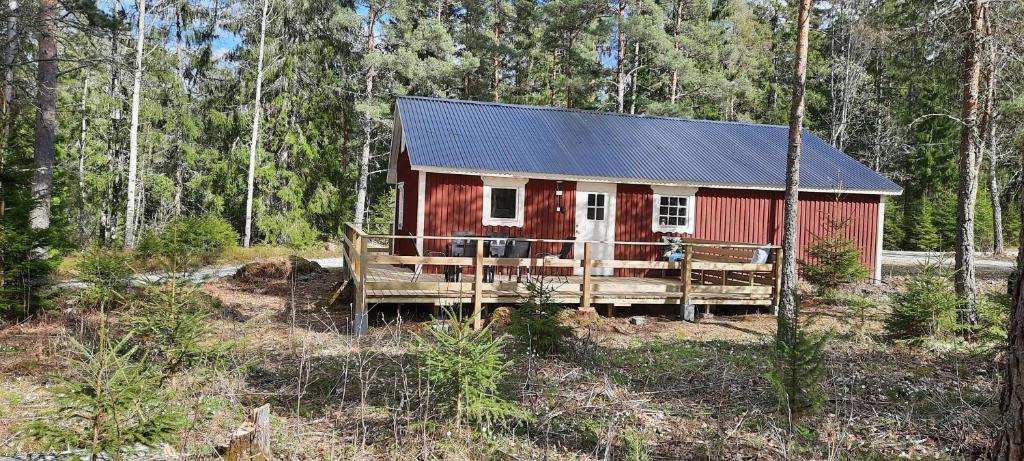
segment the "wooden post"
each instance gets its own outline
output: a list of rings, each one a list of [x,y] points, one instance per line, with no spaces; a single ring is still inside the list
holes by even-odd
[[[684,320],[692,321],[695,319],[694,314],[694,306],[690,301],[691,284],[692,274],[692,247],[689,245],[683,245],[684,254],[680,273],[682,294],[680,299],[681,305],[681,315]]]
[[[580,303],[580,310],[591,310],[591,293],[592,260],[592,243],[588,241],[584,243],[583,268],[583,274],[582,293]]]
[[[358,276],[357,290],[354,305],[354,311],[353,334],[360,336],[366,334],[368,330],[368,317],[366,307],[366,295],[365,291],[366,281],[366,257],[368,250],[368,240],[360,233],[358,237],[359,253],[357,270]]]
[[[773,273],[774,278],[773,283],[773,314],[777,316],[778,308],[781,296],[782,257],[783,249],[781,248],[776,248],[775,253]]]
[[[246,422],[232,435],[225,453],[224,459],[228,461],[269,461],[273,458],[270,449],[270,407],[268,403],[251,411]]]
[[[474,260],[474,291],[473,324],[475,329],[480,329],[483,327],[482,322],[482,289],[484,271],[483,264],[484,240],[475,240],[476,248]]]

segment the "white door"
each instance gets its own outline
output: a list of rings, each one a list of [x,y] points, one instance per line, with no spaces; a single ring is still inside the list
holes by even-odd
[[[577,241],[605,241],[610,242],[615,240],[615,213],[616,184],[578,182],[575,195],[576,199],[575,208],[575,237]],[[607,243],[593,243],[592,248],[592,260],[614,260],[614,245]],[[574,257],[579,260],[583,259],[584,247],[583,243],[575,243]],[[613,268],[594,268],[592,275],[613,275]],[[582,267],[575,269],[576,275],[582,275]]]

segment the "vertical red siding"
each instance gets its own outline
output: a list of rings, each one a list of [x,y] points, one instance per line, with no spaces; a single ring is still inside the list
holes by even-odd
[[[532,179],[526,185],[526,214],[523,227],[482,226],[482,179],[474,176],[428,173],[426,177],[425,198],[424,235],[448,236],[460,230],[482,235],[492,232],[505,232],[512,236],[559,239],[573,236],[575,231],[575,183],[567,180],[561,183],[563,213],[556,212],[556,181]],[[769,191],[703,188],[697,192],[694,233],[686,237],[746,243],[780,244],[782,231],[783,195],[782,191]],[[843,236],[854,241],[861,253],[861,262],[870,269],[874,267],[879,196],[873,195],[843,194],[801,193],[799,215],[800,259],[806,258],[806,246],[827,232],[828,217],[848,221]],[[618,184],[616,198],[616,241],[658,242],[663,234],[652,231],[653,191],[648,185]],[[616,259],[659,259],[662,251],[658,246],[620,246],[615,247]],[[406,217],[404,233],[415,234],[416,178],[410,177],[406,182]],[[446,242],[427,239],[424,251],[443,251]],[[535,248],[535,252],[556,253],[561,245],[549,244],[543,248]],[[404,156],[400,158],[399,172],[400,179],[409,161]],[[417,172],[409,170],[409,176],[415,176]]]
[[[559,239],[574,236],[575,218],[573,210],[575,198],[575,182],[562,182],[559,188],[563,191],[562,202],[563,212],[556,212],[557,200],[556,191],[558,187],[555,181],[532,179],[526,185],[524,227],[496,226],[482,226],[483,183],[481,178],[472,176],[428,173],[426,177],[425,224],[424,235],[447,236],[459,231],[465,231],[480,235],[495,232],[503,232],[513,236]],[[424,251],[442,251],[446,243],[442,241],[426,241]],[[533,250],[538,253],[557,253],[560,248],[559,244],[548,244]]]
[[[396,220],[395,235],[416,235],[417,221],[418,190],[419,172],[411,169],[408,153],[404,151],[398,155],[397,174],[398,181],[404,183],[404,207],[403,226],[398,229]],[[401,255],[415,255],[415,239],[400,239],[395,241],[395,253]],[[398,211],[398,203],[396,202],[396,214]]]

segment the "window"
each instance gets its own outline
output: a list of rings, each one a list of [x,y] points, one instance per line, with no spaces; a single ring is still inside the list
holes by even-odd
[[[694,214],[696,189],[692,188],[672,186],[652,186],[653,191],[652,230],[656,232],[681,233],[693,233],[694,225]]]
[[[404,205],[405,199],[404,182],[399,182],[396,186],[396,217],[395,215],[396,230],[402,230],[404,227]]]
[[[517,190],[504,188],[491,188],[491,203],[490,216],[493,218],[512,219],[516,219],[516,202]]]
[[[606,200],[606,194],[602,193],[588,193],[587,200],[586,219],[592,221],[604,221],[606,210],[605,206]]]
[[[482,224],[486,226],[502,226],[523,227],[525,207],[525,186],[528,179],[524,178],[501,177],[485,176],[483,180],[483,191]]]
[[[659,196],[658,221],[659,226],[686,226],[688,219],[687,209],[688,197],[684,196]]]

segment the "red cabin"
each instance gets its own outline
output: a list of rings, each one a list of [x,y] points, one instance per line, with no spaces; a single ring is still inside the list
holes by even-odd
[[[657,242],[666,236],[740,243],[775,245],[781,244],[788,126],[630,115],[555,108],[402,96],[397,103],[388,181],[397,187],[395,235],[421,237],[394,241],[395,255],[421,255],[445,251],[446,242],[422,236],[451,236],[458,232],[480,235],[496,234],[537,239],[619,242]],[[841,231],[860,248],[862,261],[878,280],[886,196],[901,194],[900,187],[806,131],[802,137],[799,225],[801,259],[809,242],[831,231],[830,222],[846,223]],[[593,258],[607,260],[658,259],[659,248],[620,244],[595,246]],[[617,268],[614,275],[642,275],[642,269]],[[560,249],[553,243],[534,252],[557,253]],[[595,275],[612,275],[611,271],[595,270]]]

